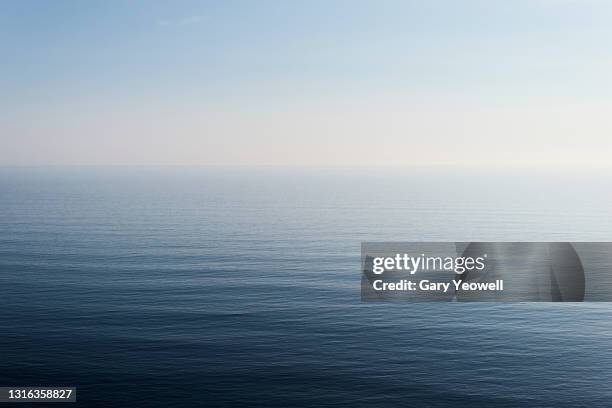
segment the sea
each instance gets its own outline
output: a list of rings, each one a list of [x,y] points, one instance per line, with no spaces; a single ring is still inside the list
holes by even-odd
[[[360,244],[366,241],[612,241],[612,175],[598,169],[425,167],[338,168],[298,167],[0,167],[0,386],[76,386],[77,406],[124,407],[612,407],[612,303],[361,302]]]

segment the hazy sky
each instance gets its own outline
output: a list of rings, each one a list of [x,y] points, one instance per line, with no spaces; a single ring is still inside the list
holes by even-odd
[[[567,0],[497,1],[261,1],[7,1],[0,2],[0,164],[200,164],[401,165],[437,163],[570,165],[607,164],[612,156],[612,1]]]

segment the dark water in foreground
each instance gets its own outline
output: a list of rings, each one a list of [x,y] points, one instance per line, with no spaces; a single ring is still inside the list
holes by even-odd
[[[608,407],[612,405],[612,304],[369,304],[360,302],[359,245],[362,240],[466,240],[579,240],[612,241],[612,178],[591,174],[514,174],[411,170],[352,171],[244,169],[42,169],[0,169],[0,385],[77,385],[79,406],[335,406]]]

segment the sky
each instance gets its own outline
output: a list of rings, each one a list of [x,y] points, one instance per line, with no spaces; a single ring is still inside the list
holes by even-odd
[[[307,166],[430,165],[607,166],[612,155],[612,2],[591,0],[377,1],[60,1],[4,0],[0,2],[0,165],[294,165]]]

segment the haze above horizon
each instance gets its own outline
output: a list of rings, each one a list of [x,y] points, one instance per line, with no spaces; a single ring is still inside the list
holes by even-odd
[[[198,1],[148,2],[5,1],[0,4],[0,165],[251,165],[346,166],[385,165],[566,166],[608,165],[612,153],[611,80],[612,3],[603,1],[541,0],[523,1],[421,1],[202,2]]]

